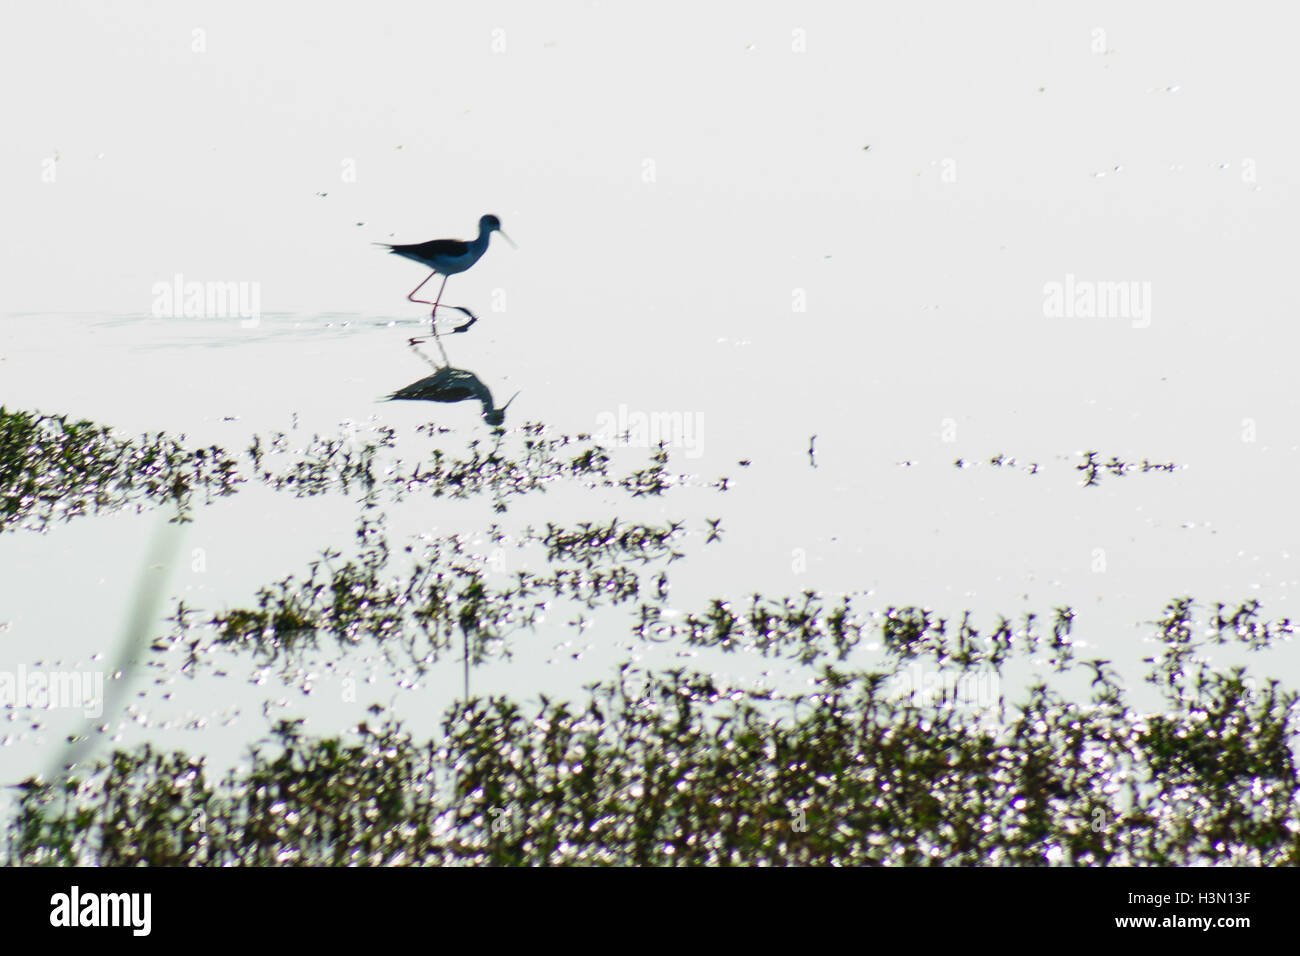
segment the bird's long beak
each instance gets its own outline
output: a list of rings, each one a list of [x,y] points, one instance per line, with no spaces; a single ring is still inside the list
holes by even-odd
[[[505,404],[497,410],[504,413],[505,411],[515,399],[519,396],[520,392],[517,391]]]
[[[510,247],[517,249],[517,246],[503,230],[497,229],[496,231],[500,234],[504,240],[512,246]]]

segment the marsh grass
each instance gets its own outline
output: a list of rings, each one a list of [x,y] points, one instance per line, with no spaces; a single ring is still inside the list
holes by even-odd
[[[192,513],[194,495],[201,493],[204,500],[232,493],[240,480],[235,460],[219,447],[187,449],[177,440],[160,433],[132,438],[121,437],[107,427],[90,422],[0,407],[0,532],[20,528],[40,531],[53,522],[131,505],[141,510],[147,505],[173,504],[177,520],[186,520]]]
[[[313,736],[285,720],[235,769],[213,777],[199,754],[124,749],[20,785],[16,811],[5,825],[4,862],[20,865],[518,865],[522,864],[1149,865],[1300,863],[1295,692],[1244,667],[1215,665],[1216,651],[1257,655],[1295,635],[1291,621],[1266,619],[1258,602],[1203,605],[1176,597],[1153,622],[1144,679],[1158,706],[1135,705],[1114,661],[1084,656],[1073,609],[981,621],[970,611],[872,605],[865,594],[715,596],[693,611],[668,606],[670,578],[691,554],[721,539],[720,519],[634,521],[605,513],[580,522],[390,541],[387,516],[407,497],[483,498],[500,514],[516,495],[544,492],[559,483],[664,499],[686,487],[724,491],[728,483],[674,473],[664,446],[621,477],[601,445],[531,424],[403,461],[392,430],[335,437],[256,436],[244,454],[185,447],[164,435],[126,439],[92,423],[0,410],[0,515],[5,530],[34,529],[96,510],[173,503],[183,520],[197,498],[229,494],[251,480],[291,495],[361,495],[352,552],[329,549],[232,607],[203,610],[179,604],[152,651],[185,648],[181,672],[194,675],[217,650],[291,667],[307,654],[343,656],[363,645],[422,670],[459,657],[465,671],[465,698],[446,709],[437,734],[422,739],[379,706],[349,735]],[[687,669],[640,671],[627,666],[570,700],[471,696],[470,668],[504,658],[562,601],[586,610],[621,607],[632,639],[786,660],[814,675],[810,688],[735,686]],[[974,675],[995,677],[981,694],[930,693],[910,678],[917,670],[947,689]],[[495,567],[484,546],[515,556]],[[423,438],[440,444],[444,432],[429,425]]]
[[[1296,695],[1271,681],[1260,690],[1240,669],[1187,668],[1164,654],[1149,676],[1167,691],[1165,710],[1138,714],[1111,672],[1093,662],[1092,696],[1072,701],[1037,681],[1002,719],[886,693],[892,671],[906,660],[893,649],[884,669],[855,672],[824,668],[813,690],[799,695],[719,686],[710,676],[678,670],[593,684],[582,700],[523,704],[501,697],[471,700],[448,709],[438,738],[417,741],[395,721],[361,725],[349,739],[305,737],[289,722],[253,750],[249,768],[209,781],[201,758],[142,749],[117,753],[59,789],[28,781],[9,833],[9,863],[126,865],[555,864],[1087,865],[1294,864],[1300,861],[1300,815],[1294,754]],[[1173,603],[1160,633],[1165,650],[1184,648],[1182,601]]]

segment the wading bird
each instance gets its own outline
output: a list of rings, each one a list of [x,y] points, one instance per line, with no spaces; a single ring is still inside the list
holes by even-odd
[[[449,275],[464,272],[473,266],[486,252],[491,234],[498,231],[513,248],[515,243],[502,231],[499,217],[489,214],[480,217],[478,237],[471,241],[440,239],[417,244],[396,245],[384,243],[377,244],[387,247],[391,253],[413,260],[431,269],[431,274],[408,295],[409,301],[433,305],[431,312],[431,331],[436,338],[436,312]],[[415,294],[436,274],[444,277],[437,297],[433,301],[414,299]],[[460,332],[467,330],[477,320],[471,311],[460,307],[452,307],[464,312],[471,320],[453,331]]]

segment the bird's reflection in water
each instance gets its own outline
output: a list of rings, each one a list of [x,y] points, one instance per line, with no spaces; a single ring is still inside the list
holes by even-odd
[[[409,400],[451,403],[473,400],[480,402],[484,421],[493,426],[501,426],[504,422],[506,410],[518,393],[502,406],[496,407],[490,390],[475,374],[467,370],[451,367],[449,363],[440,367],[421,354],[436,370],[433,374],[403,387],[390,395],[388,400]],[[447,356],[444,349],[443,356],[445,362]]]

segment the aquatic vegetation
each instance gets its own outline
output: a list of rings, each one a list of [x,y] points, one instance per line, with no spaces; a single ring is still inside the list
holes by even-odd
[[[668,450],[662,446],[650,452],[650,465],[621,477],[610,475],[611,456],[589,436],[547,435],[544,425],[524,425],[510,433],[495,428],[491,442],[470,439],[462,456],[433,446],[425,459],[407,463],[389,453],[396,447],[396,432],[388,426],[376,426],[368,439],[347,428],[335,436],[312,435],[297,449],[288,433],[255,434],[241,457],[217,446],[187,450],[179,439],[159,433],[131,439],[118,436],[111,428],[91,422],[0,408],[0,532],[22,525],[39,531],[53,521],[134,505],[138,508],[170,502],[176,507],[178,520],[190,520],[195,502],[235,493],[242,483],[253,480],[300,497],[386,488],[394,503],[415,492],[462,499],[487,494],[501,513],[510,497],[544,490],[558,480],[578,480],[590,487],[622,489],[634,496],[656,495],[691,478],[668,472]],[[417,430],[431,438],[445,431],[426,425]]]
[[[1181,467],[1172,462],[1158,463],[1144,458],[1140,464],[1122,460],[1117,456],[1112,456],[1109,461],[1102,463],[1097,460],[1099,452],[1088,451],[1083,453],[1084,461],[1076,466],[1076,470],[1084,472],[1085,478],[1082,484],[1086,487],[1098,485],[1104,472],[1112,476],[1121,477],[1134,473],[1143,473],[1153,472],[1173,473]]]
[[[941,663],[954,663],[961,667],[999,666],[1008,658],[1019,641],[1030,654],[1047,645],[1059,670],[1073,659],[1069,636],[1074,614],[1069,608],[1057,608],[1050,638],[1035,631],[1037,615],[1025,614],[1023,627],[1013,634],[1009,620],[1001,617],[986,638],[971,624],[971,612],[965,611],[958,625],[937,616],[929,609],[912,607],[857,611],[850,596],[842,596],[832,605],[814,591],[806,591],[798,598],[769,599],[755,593],[746,611],[737,614],[729,600],[714,599],[705,613],[687,613],[680,621],[665,621],[661,607],[643,604],[636,634],[659,641],[681,640],[691,646],[714,647],[729,651],[754,650],[766,656],[790,656],[807,665],[825,658],[844,661],[854,649],[878,630],[886,650],[908,659],[927,652]]]
[[[949,701],[892,693],[890,681],[906,658],[896,654],[892,669],[843,672],[826,667],[810,692],[786,696],[769,689],[722,687],[710,676],[679,671],[620,675],[589,688],[586,700],[521,703],[503,698],[473,699],[448,709],[438,738],[419,742],[395,721],[361,726],[348,738],[310,738],[289,722],[253,750],[249,767],[209,782],[201,759],[144,749],[116,753],[60,787],[28,780],[8,833],[8,862],[113,865],[565,864],[1084,865],[1300,864],[1300,784],[1294,754],[1297,694],[1274,683],[1255,691],[1242,670],[1202,669],[1161,712],[1141,714],[1128,705],[1113,671],[1094,660],[1091,698],[1073,701],[1039,680],[1011,707],[999,700],[996,715]],[[1175,601],[1167,645],[1183,643]]]
[[[666,557],[672,560],[683,556],[671,548],[671,539],[682,530],[682,522],[673,522],[665,528],[636,525],[620,524],[619,519],[612,519],[608,525],[596,526],[586,522],[571,531],[549,523],[543,541],[547,548],[547,561],[572,560],[589,569],[602,560],[619,557],[644,563]]]
[[[986,463],[993,468],[1003,468],[1011,470],[1022,470],[1031,475],[1039,473],[1040,465],[1036,462],[1020,463],[1016,458],[1000,453],[989,458]],[[969,461],[963,458],[959,458],[954,461],[954,467],[964,469],[976,466],[983,463]]]
[[[1083,460],[1074,469],[1084,473],[1083,487],[1091,487],[1099,485],[1103,476],[1121,477],[1132,474],[1156,472],[1173,473],[1184,467],[1172,462],[1157,462],[1145,457],[1140,463],[1123,460],[1114,455],[1107,461],[1100,461],[1098,452],[1089,451],[1079,453]],[[1033,476],[1040,472],[1039,462],[1020,463],[1016,458],[999,453],[980,463],[959,457],[953,463],[958,469],[967,469],[985,464],[992,468],[1023,471]]]
[[[282,432],[273,433],[265,439],[255,433],[247,452],[253,475],[267,485],[277,490],[290,490],[299,496],[319,495],[335,490],[347,491],[357,487],[368,490],[374,487],[380,480],[376,473],[377,460],[380,450],[394,447],[396,436],[392,428],[378,427],[375,440],[359,442],[347,434],[329,438],[314,434],[302,449],[294,453],[289,453],[289,436]],[[269,459],[288,454],[291,461],[279,471],[271,471]]]
[[[420,539],[395,552],[387,540],[382,516],[372,502],[363,512],[357,529],[358,553],[345,561],[338,551],[328,550],[309,563],[306,576],[290,575],[258,590],[253,605],[215,613],[206,623],[215,644],[248,648],[261,659],[273,661],[302,649],[318,649],[320,637],[333,637],[341,648],[369,639],[386,652],[401,648],[419,671],[441,659],[449,650],[464,647],[473,665],[490,655],[510,656],[509,634],[532,627],[553,601],[573,600],[588,608],[620,604],[641,595],[641,577],[623,562],[670,562],[679,556],[673,541],[685,533],[680,522],[661,526],[611,521],[608,525],[581,524],[572,530],[549,523],[544,530],[525,528],[513,542],[496,526],[486,536],[494,544],[524,548],[535,543],[543,545],[550,570],[521,569],[510,575],[493,571],[491,556],[472,550],[461,534]],[[172,619],[179,626],[169,640],[159,641],[159,650],[176,644],[203,645],[203,635],[194,636],[196,611],[182,607]]]
[[[265,440],[256,435],[249,451],[254,476],[268,486],[302,496],[383,488],[394,504],[415,493],[463,500],[481,495],[491,498],[497,512],[505,512],[509,498],[546,490],[558,481],[572,481],[588,488],[622,489],[634,497],[659,494],[693,480],[690,475],[670,473],[668,448],[662,445],[649,451],[649,465],[620,477],[609,472],[613,461],[609,452],[589,435],[548,434],[549,428],[530,422],[511,430],[493,429],[491,440],[472,438],[461,455],[433,446],[423,459],[384,458],[382,452],[397,444],[392,428],[378,427],[375,439],[367,441],[346,433],[330,439],[315,434],[303,448],[294,450],[284,432],[272,434]],[[442,432],[436,425],[422,425],[416,431],[432,438]]]
[[[666,445],[624,474],[601,443],[529,423],[444,449],[445,427],[423,425],[413,441],[382,424],[333,436],[255,435],[243,455],[185,447],[163,434],[125,440],[102,426],[0,409],[0,527],[30,528],[104,508],[174,503],[183,521],[196,501],[234,492],[248,480],[294,496],[361,495],[353,547],[329,549],[230,608],[204,611],[179,602],[150,664],[193,674],[216,653],[242,652],[289,675],[306,657],[376,650],[393,668],[423,672],[451,658],[465,667],[464,697],[444,712],[439,732],[423,740],[376,704],[370,721],[341,736],[308,736],[297,721],[281,721],[238,768],[212,776],[202,756],[143,747],[84,759],[51,780],[27,779],[4,829],[4,862],[25,865],[759,864],[886,865],[1283,865],[1300,863],[1297,693],[1238,664],[1218,665],[1215,654],[1255,655],[1295,636],[1290,619],[1266,620],[1259,602],[1201,604],[1178,596],[1151,623],[1151,641],[1126,662],[1086,657],[1073,608],[981,620],[970,610],[877,604],[865,593],[711,596],[693,610],[668,605],[672,581],[696,550],[724,541],[723,518],[664,519],[630,520],[607,510],[586,520],[390,538],[388,509],[412,497],[485,498],[499,514],[514,496],[547,491],[561,481],[634,499],[729,485],[671,471]],[[490,659],[510,659],[516,636],[562,625],[561,602],[581,611],[621,608],[627,636],[650,643],[783,660],[803,668],[807,689],[735,684],[685,669],[638,670],[627,664],[574,699],[472,697],[469,669]],[[1122,682],[1145,652],[1144,700],[1140,709]],[[1088,480],[1138,467],[1087,455]],[[1000,454],[992,467],[1023,468]]]
[[[424,458],[408,462],[397,458],[381,460],[380,451],[395,446],[395,432],[382,426],[372,442],[345,435],[329,439],[316,435],[300,450],[290,450],[288,437],[281,431],[264,440],[256,435],[249,452],[256,477],[270,487],[302,496],[386,488],[395,503],[414,493],[461,499],[482,495],[490,496],[497,511],[505,511],[508,498],[544,490],[560,480],[578,481],[590,488],[623,488],[635,496],[658,492],[688,477],[667,474],[668,453],[663,447],[651,453],[651,466],[619,478],[608,473],[612,460],[605,449],[588,436],[548,435],[544,426],[527,424],[509,432],[494,428],[491,440],[471,439],[461,456],[433,446]],[[425,425],[416,430],[433,437],[437,426]]]
[[[190,518],[195,497],[201,493],[203,501],[234,492],[240,479],[235,461],[219,447],[185,449],[179,441],[159,433],[132,439],[117,436],[110,428],[87,421],[0,408],[0,532],[18,527],[41,531],[51,523],[104,509],[172,503],[179,521]]]

